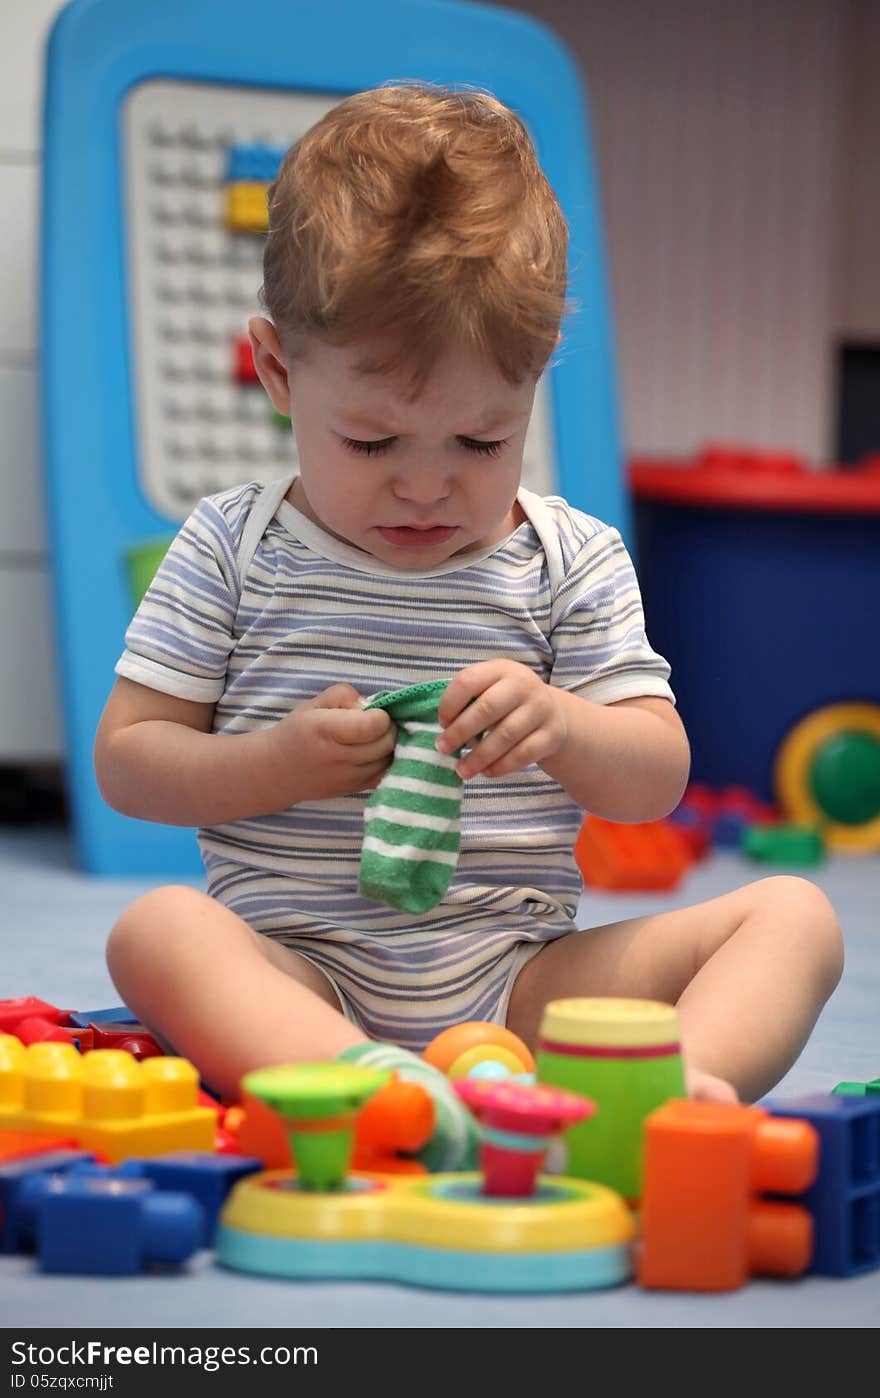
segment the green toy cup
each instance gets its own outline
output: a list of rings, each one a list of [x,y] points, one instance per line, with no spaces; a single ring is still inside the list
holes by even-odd
[[[643,1121],[648,1114],[668,1100],[686,1096],[676,1008],[659,1002],[610,998],[586,999],[557,1000],[545,1006],[536,1054],[537,1081],[581,1094],[596,1103],[597,1113],[564,1133],[568,1151],[567,1174],[609,1186],[633,1204],[640,1198],[643,1148]]]

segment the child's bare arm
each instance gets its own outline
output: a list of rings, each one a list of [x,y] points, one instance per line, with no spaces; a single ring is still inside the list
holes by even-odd
[[[686,733],[672,703],[665,698],[646,696],[601,705],[549,684],[524,665],[506,658],[469,666],[454,676],[441,700],[437,714],[445,731],[437,741],[438,750],[448,753],[477,740],[471,751],[455,765],[464,780],[481,773],[491,778],[506,775],[536,762],[586,810],[606,819],[637,823],[662,818],[678,804],[688,777],[690,757]]]
[[[662,818],[675,808],[684,792],[690,765],[689,745],[683,725],[672,703],[664,698],[646,696],[603,705],[593,703],[560,689],[553,692],[562,707],[568,736],[558,752],[540,764],[584,809],[609,820],[638,823]]]
[[[394,745],[394,728],[384,710],[363,711],[353,687],[340,684],[299,705],[274,726],[242,734],[211,733],[215,705],[177,698],[121,677],[114,685],[100,722],[95,742],[95,765],[99,787],[106,802],[126,815],[172,825],[193,826],[222,824],[280,811],[300,801],[322,799],[374,787],[387,767]]]

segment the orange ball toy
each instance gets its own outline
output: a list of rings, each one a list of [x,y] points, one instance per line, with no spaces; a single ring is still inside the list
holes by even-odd
[[[423,1059],[446,1075],[456,1060],[469,1050],[484,1046],[497,1046],[513,1054],[522,1063],[522,1072],[535,1072],[535,1061],[530,1051],[520,1038],[502,1026],[486,1022],[468,1022],[448,1028],[434,1038],[424,1051]]]

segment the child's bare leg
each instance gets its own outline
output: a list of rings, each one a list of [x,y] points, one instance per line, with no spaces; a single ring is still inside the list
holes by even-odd
[[[345,1048],[366,1038],[340,1011],[335,992],[318,968],[295,953],[252,931],[236,914],[201,892],[184,886],[168,886],[149,892],[124,911],[111,932],[106,955],[110,973],[127,1006],[195,1064],[204,1080],[227,1097],[238,1097],[241,1074],[273,1063],[333,1059]]]
[[[777,875],[690,908],[630,920],[565,936],[547,946],[522,968],[514,987],[508,1011],[508,1027],[534,1046],[544,1005],[552,999],[574,996],[612,996],[654,999],[677,1005],[690,1090],[696,1095],[723,1097],[722,1079],[745,1100],[756,1100],[776,1084],[800,1054],[843,969],[842,933],[830,902],[816,886],[800,878]]]

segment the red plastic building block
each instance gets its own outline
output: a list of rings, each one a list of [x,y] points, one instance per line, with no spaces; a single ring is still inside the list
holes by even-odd
[[[124,1050],[139,1062],[149,1057],[164,1056],[164,1051],[147,1029],[141,1024],[104,1025],[97,1023],[91,1023],[89,1029],[93,1035],[93,1048],[98,1049],[110,1048]]]
[[[19,1021],[14,1034],[25,1045],[43,1042],[70,1042],[82,1053],[87,1052],[94,1047],[94,1034],[90,1028],[69,1027],[68,1025],[53,1023],[41,1016],[30,1016]]]
[[[643,1237],[638,1279],[645,1288],[719,1292],[742,1286],[752,1274],[792,1277],[803,1273],[810,1264],[814,1244],[813,1221],[809,1210],[799,1204],[760,1198],[762,1193],[798,1195],[809,1188],[818,1173],[819,1137],[809,1122],[799,1119],[779,1120],[757,1107],[677,1100],[662,1105],[646,1119],[642,1221]]]
[[[615,890],[666,889],[675,887],[693,860],[686,841],[678,830],[665,820],[640,824],[621,824],[586,815],[575,845],[574,854],[586,885]]]
[[[0,1033],[16,1033],[18,1024],[24,1019],[37,1017],[56,1025],[61,1024],[65,1017],[65,1012],[35,997],[20,997],[0,1001]]]
[[[234,346],[235,363],[234,368],[234,377],[236,382],[243,384],[258,383],[259,379],[254,361],[251,343],[248,337],[241,337],[235,341]]]

